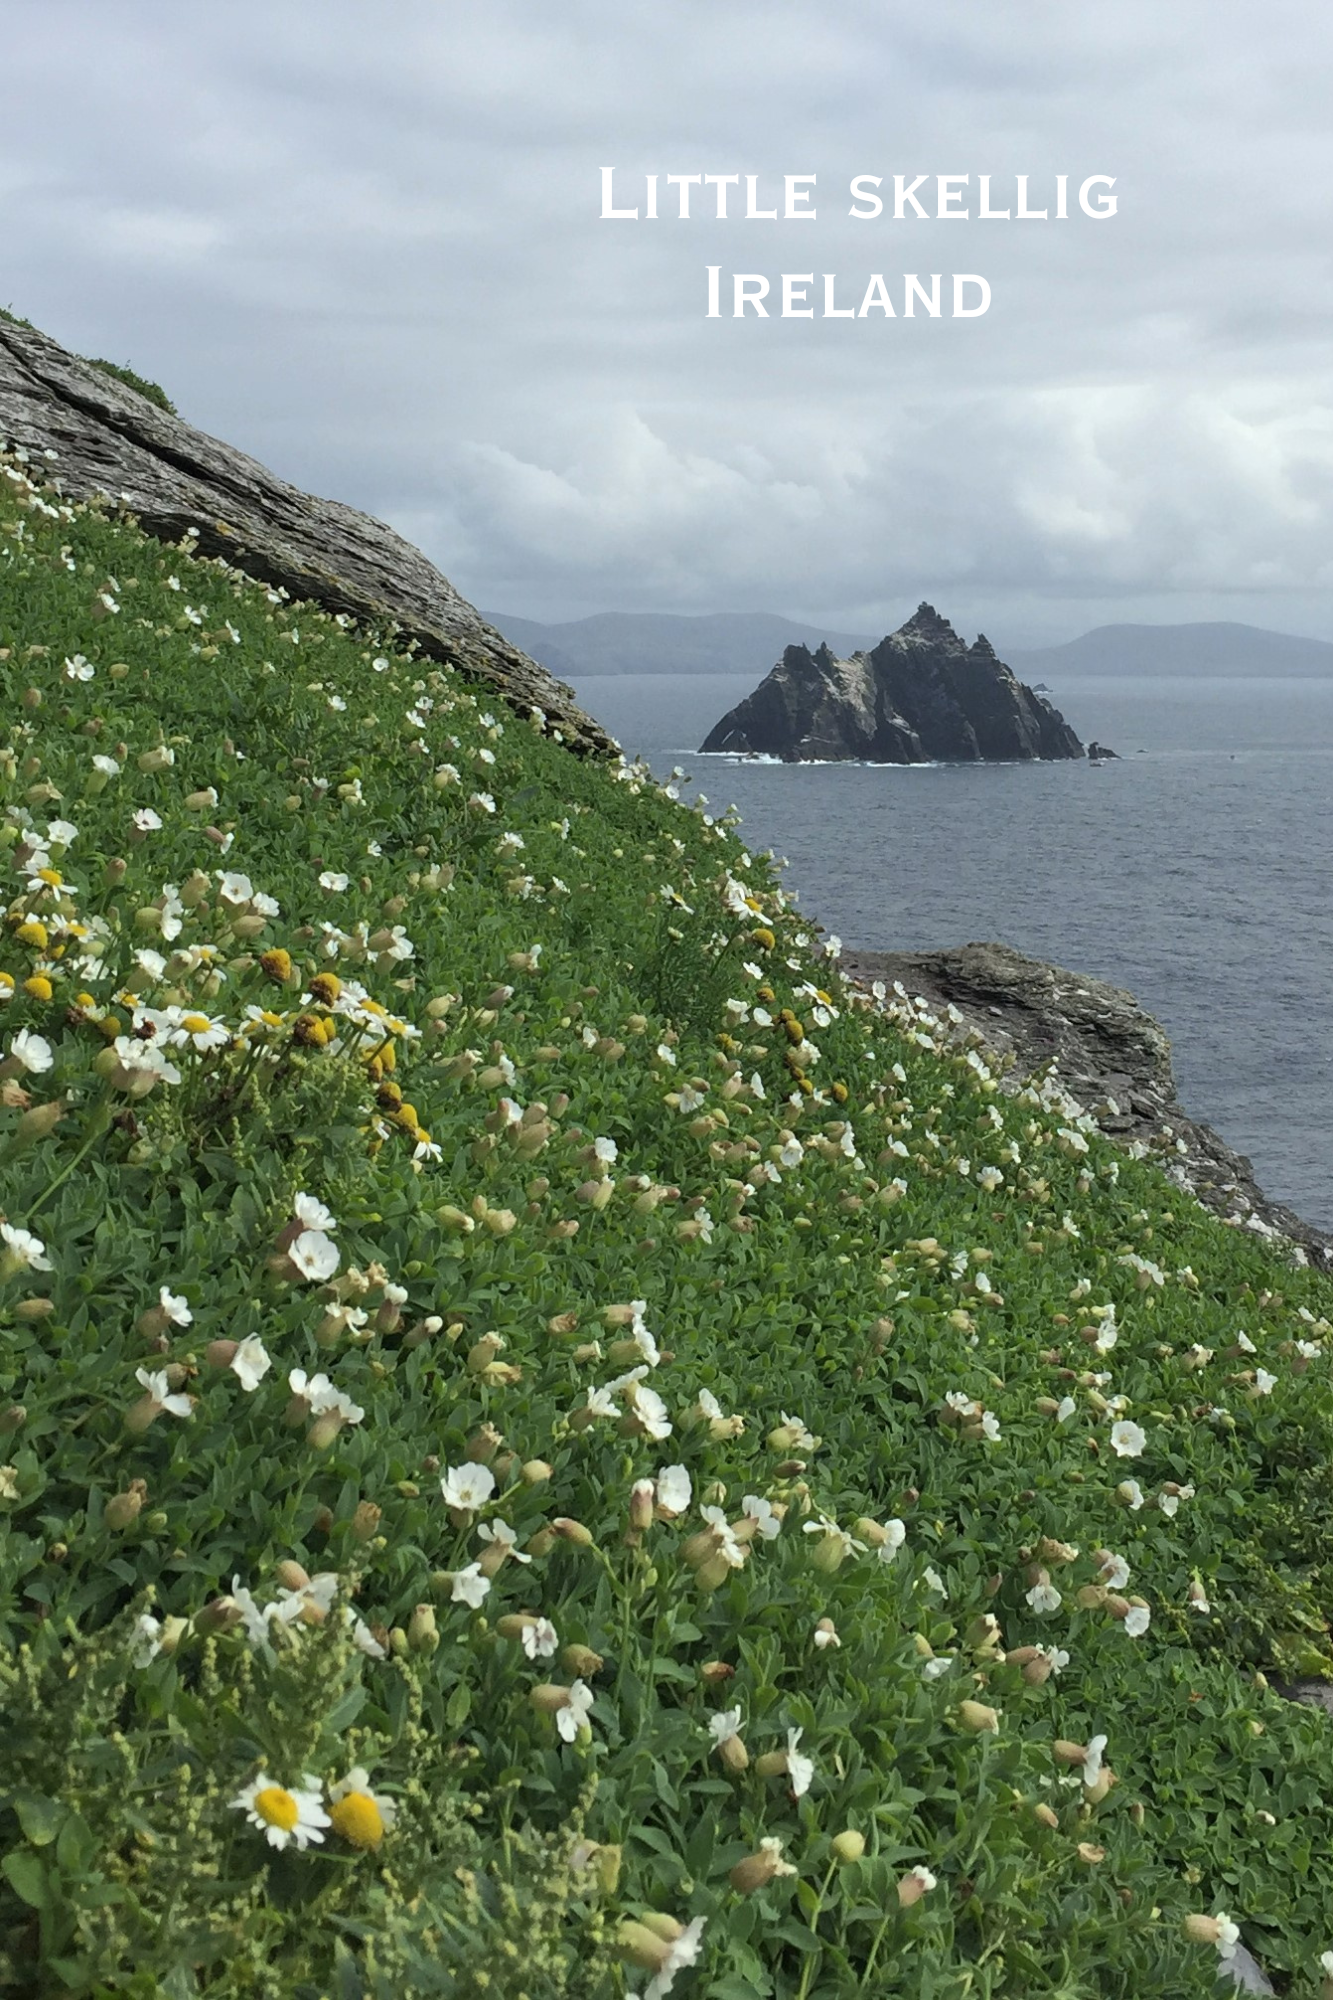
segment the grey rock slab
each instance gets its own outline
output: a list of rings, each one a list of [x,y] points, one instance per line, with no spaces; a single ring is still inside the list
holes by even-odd
[[[33,328],[0,319],[0,440],[27,449],[31,476],[50,481],[67,501],[86,501],[101,493],[133,513],[140,527],[161,541],[178,542],[188,529],[197,530],[199,554],[219,558],[265,583],[357,620],[397,619],[402,643],[416,637],[421,653],[477,677],[522,714],[539,707],[574,751],[611,756],[619,747],[579,706],[571,690],[491,627],[423,553],[383,523],[345,504],[305,493],[233,447],[200,431]]]
[[[1060,1084],[1094,1116],[1114,1144],[1146,1150],[1179,1185],[1236,1226],[1290,1242],[1295,1257],[1333,1268],[1333,1237],[1263,1195],[1248,1158],[1235,1152],[1209,1127],[1191,1118],[1177,1102],[1169,1038],[1128,991],[1025,955],[1000,942],[982,942],[931,952],[843,951],[840,969],[863,986],[884,982],[890,1007],[909,1007],[918,996],[948,1026],[948,1007],[961,1017],[950,1032],[1012,1063],[1003,1085],[1012,1091],[1053,1063]],[[1104,1111],[1107,1098],[1115,1103],[1115,1113]],[[901,986],[906,1003],[893,991]]]

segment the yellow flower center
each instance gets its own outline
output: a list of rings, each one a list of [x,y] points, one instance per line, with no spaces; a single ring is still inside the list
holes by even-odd
[[[208,1017],[198,1013],[187,1013],[182,1018],[181,1024],[191,1035],[207,1033],[211,1025]]]
[[[19,941],[43,950],[48,942],[48,934],[44,925],[35,920],[26,920],[19,925],[16,934]]]
[[[350,1844],[362,1848],[378,1847],[383,1838],[385,1829],[383,1819],[377,1803],[369,1793],[352,1791],[330,1805],[329,1812],[332,1823],[338,1834]]]
[[[24,981],[24,991],[32,998],[44,1001],[50,1000],[54,992],[50,981],[42,975],[35,975]]]
[[[281,1787],[269,1786],[258,1792],[253,1802],[255,1813],[268,1824],[290,1832],[297,1826],[299,1819],[299,1808],[296,1800],[290,1792]]]
[[[56,869],[48,867],[38,871],[39,878],[49,886],[58,888],[62,883],[62,876]]]

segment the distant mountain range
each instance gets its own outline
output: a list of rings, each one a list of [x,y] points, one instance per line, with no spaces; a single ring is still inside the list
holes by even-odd
[[[827,645],[840,659],[878,644],[884,633],[849,634],[764,613],[723,613],[704,615],[606,613],[567,623],[550,624],[488,611],[487,621],[561,679],[632,674],[766,675],[790,644]],[[1101,626],[1060,646],[1010,651],[997,642],[996,652],[1026,682],[1067,674],[1313,677],[1333,675],[1333,643],[1230,622],[1178,624],[1116,624]]]

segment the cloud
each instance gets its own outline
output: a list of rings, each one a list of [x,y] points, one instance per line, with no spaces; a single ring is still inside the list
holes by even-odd
[[[1061,638],[1102,616],[1245,616],[1295,629],[1328,629],[1332,392],[1325,227],[1333,141],[1326,114],[1333,27],[1303,9],[1222,0],[1062,9],[944,0],[915,14],[847,0],[815,13],[795,0],[688,1],[651,13],[580,0],[537,14],[525,0],[407,0],[372,17],[350,0],[233,1],[224,18],[124,0],[113,17],[70,0],[18,14],[7,38],[8,107],[0,157],[8,303],[81,351],[112,354],[162,382],[183,413],[304,485],[393,519],[476,600],[541,617],[603,609],[770,607],[852,628],[929,593],[989,630]],[[832,272],[857,297],[870,273],[983,271],[994,291],[984,320],[705,321],[706,264],[737,270]],[[1056,174],[1114,173],[1120,213],[1109,223],[858,222],[848,214],[850,175],[901,173],[991,174],[997,206],[1026,172],[1034,205],[1051,204]],[[598,220],[599,167],[613,162],[627,186],[648,172],[818,173],[816,225],[673,220],[626,226]]]

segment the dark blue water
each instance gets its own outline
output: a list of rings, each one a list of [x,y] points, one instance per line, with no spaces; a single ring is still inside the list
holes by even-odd
[[[1120,762],[923,768],[752,764],[694,753],[709,728],[754,685],[751,677],[629,676],[579,679],[579,697],[632,754],[641,750],[660,777],[681,763],[716,814],[736,804],[748,844],[789,858],[784,880],[806,912],[853,947],[923,949],[990,939],[1128,988],[1168,1031],[1182,1103],[1253,1160],[1261,1187],[1313,1222],[1333,1228],[1333,681],[1069,678],[1051,685],[1052,698],[1084,740],[1095,738],[1121,752]]]

